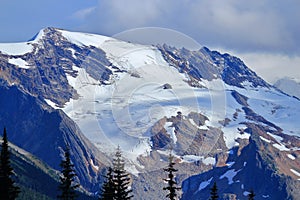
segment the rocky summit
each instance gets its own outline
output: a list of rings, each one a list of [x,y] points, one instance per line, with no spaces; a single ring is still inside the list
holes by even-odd
[[[252,189],[255,193],[255,199],[299,199],[300,181],[300,99],[288,95],[266,82],[244,64],[242,60],[234,56],[213,51],[206,47],[196,50],[180,49],[164,44],[149,46],[122,41],[105,36],[74,32],[52,28],[47,28],[40,31],[32,40],[22,43],[0,44],[0,125],[8,129],[10,142],[32,154],[55,170],[60,170],[59,165],[65,145],[70,145],[72,159],[79,182],[90,195],[96,194],[103,181],[103,176],[117,147],[120,146],[126,162],[125,168],[131,175],[134,199],[163,199],[167,193],[162,189],[167,184],[162,180],[167,176],[163,170],[168,164],[168,156],[171,152],[175,156],[176,180],[181,189],[180,194],[181,199],[208,199],[214,182],[218,185],[220,199],[245,199]]]

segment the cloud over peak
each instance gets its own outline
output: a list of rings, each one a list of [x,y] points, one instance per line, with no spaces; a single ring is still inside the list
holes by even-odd
[[[95,8],[87,10],[89,13],[84,17],[82,29],[109,35],[112,35],[127,29],[153,26],[169,28],[182,32],[196,39],[198,42],[208,46],[219,46],[223,48],[232,49],[240,51],[271,51],[284,53],[289,52],[300,53],[300,49],[296,43],[300,38],[300,22],[295,19],[300,19],[300,14],[295,8],[300,8],[300,3],[296,0],[279,1],[275,2],[272,0],[257,0],[249,1],[231,0],[227,1],[219,0],[182,0],[166,0],[162,1],[156,0],[129,0],[125,1],[119,0],[100,0]]]

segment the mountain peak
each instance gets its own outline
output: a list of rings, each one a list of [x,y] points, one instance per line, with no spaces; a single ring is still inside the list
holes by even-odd
[[[52,27],[47,27],[42,29],[37,33],[32,37],[32,38],[28,40],[28,42],[37,41],[40,39],[42,39],[43,36],[48,33],[53,31],[57,31],[59,29]]]
[[[199,189],[209,185],[208,181],[213,179],[222,181],[222,186],[227,186],[229,192],[237,192],[240,199],[252,183],[247,181],[247,177],[236,179],[243,176],[258,162],[269,163],[268,156],[281,155],[281,161],[273,165],[281,165],[288,159],[287,165],[280,171],[295,181],[300,170],[299,157],[299,143],[300,127],[296,120],[300,118],[300,101],[284,94],[269,85],[246,66],[243,61],[236,57],[210,50],[205,47],[196,51],[164,45],[153,46],[130,43],[99,35],[75,32],[50,27],[42,30],[30,42],[6,45],[0,43],[0,88],[5,94],[4,107],[0,109],[2,123],[9,123],[14,130],[12,138],[16,143],[39,156],[47,151],[45,143],[54,149],[51,155],[56,158],[66,141],[77,153],[80,148],[80,155],[75,154],[76,169],[80,171],[79,177],[91,191],[99,188],[95,182],[101,176],[104,166],[101,159],[109,157],[119,144],[125,156],[128,171],[135,175],[133,187],[137,192],[137,198],[142,196],[147,199],[159,199],[164,196],[160,193],[153,195],[146,191],[157,191],[162,186],[160,169],[167,165],[168,148],[172,147],[180,171],[179,184],[193,175],[202,174],[202,182],[188,185],[195,196]],[[254,141],[259,144],[260,152],[253,148]],[[259,170],[261,174],[258,178],[270,178]],[[29,137],[35,145],[33,147],[27,143]],[[58,164],[53,160],[49,164],[53,166]],[[210,176],[218,171],[218,177]],[[269,187],[259,184],[265,190]],[[260,195],[268,195],[264,190]],[[6,86],[14,86],[13,90]],[[278,183],[283,179],[275,179]],[[278,189],[275,183],[273,189]],[[247,157],[251,152],[252,158]],[[273,168],[270,173],[276,172]]]

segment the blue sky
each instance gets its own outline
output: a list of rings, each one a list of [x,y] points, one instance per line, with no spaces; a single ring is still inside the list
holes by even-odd
[[[0,42],[14,42],[25,41],[31,38],[42,28],[51,26],[76,31],[89,32],[111,36],[123,31],[135,28],[150,27],[160,27],[172,29],[187,35],[194,39],[199,43],[213,49],[229,52],[240,57],[253,69],[270,81],[281,76],[292,76],[300,79],[300,23],[299,0],[276,1],[272,0],[254,0],[250,1],[240,0],[147,0],[58,0],[47,1],[29,0],[24,1],[16,0],[0,0],[0,25],[1,29],[0,36]]]

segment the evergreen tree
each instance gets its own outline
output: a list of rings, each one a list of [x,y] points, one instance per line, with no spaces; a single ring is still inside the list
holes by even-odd
[[[219,196],[218,195],[218,190],[216,182],[214,182],[213,187],[209,190],[211,191],[210,193],[211,197],[210,195],[210,200],[217,200]]]
[[[65,150],[64,158],[66,159],[62,160],[60,165],[62,168],[62,175],[60,178],[60,183],[59,188],[61,192],[60,196],[59,194],[58,197],[59,199],[66,200],[74,200],[77,196],[75,189],[79,187],[79,184],[74,183],[76,175],[73,168],[74,168],[74,166],[71,162],[70,155],[70,150],[68,146]]]
[[[252,189],[248,195],[248,200],[254,200],[255,194],[253,190]]]
[[[114,200],[128,200],[132,198],[134,196],[130,194],[133,192],[131,191],[133,190],[129,189],[130,179],[129,175],[124,168],[125,164],[124,160],[122,159],[122,155],[119,145],[115,154],[115,157],[113,161],[113,167],[114,167],[113,171],[114,175],[113,174],[113,179],[115,190]]]
[[[178,170],[174,168],[175,163],[173,161],[173,157],[170,153],[169,158],[169,163],[168,168],[164,169],[165,172],[168,172],[168,178],[162,180],[167,181],[168,185],[168,186],[163,188],[163,190],[167,190],[170,192],[165,196],[171,200],[175,200],[177,196],[176,191],[182,188],[176,187],[177,183],[174,179],[175,177],[174,172],[177,172]]]
[[[115,193],[115,188],[114,181],[113,170],[110,166],[106,175],[107,176],[104,176],[106,179],[101,189],[101,195],[99,199],[100,200],[113,200]]]
[[[3,133],[3,139],[0,158],[0,199],[7,200],[13,200],[17,198],[19,193],[20,193],[20,188],[14,185],[15,182],[12,178],[13,174],[13,169],[10,164],[10,153],[8,147],[8,141],[7,137],[6,128],[4,128]]]

